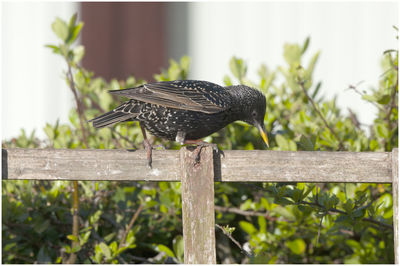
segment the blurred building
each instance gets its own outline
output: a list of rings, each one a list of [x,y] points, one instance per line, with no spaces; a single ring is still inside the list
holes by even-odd
[[[46,122],[53,123],[59,118],[61,122],[68,123],[68,111],[73,105],[72,97],[62,77],[65,66],[61,59],[43,45],[58,42],[49,27],[56,16],[66,20],[76,11],[85,24],[80,41],[86,48],[86,54],[82,65],[108,80],[112,78],[124,79],[129,75],[152,81],[154,74],[167,67],[169,58],[179,59],[182,55],[189,55],[192,60],[190,78],[207,80],[222,84],[223,74],[229,74],[229,59],[234,55],[245,59],[249,66],[249,77],[257,81],[257,69],[262,62],[272,69],[283,64],[283,45],[287,42],[301,43],[310,35],[311,43],[306,59],[319,50],[323,51],[317,64],[314,79],[323,81],[321,90],[328,97],[338,96],[338,103],[343,107],[351,106],[360,116],[362,122],[370,123],[375,111],[374,107],[363,101],[355,93],[345,90],[349,85],[364,81],[361,88],[366,89],[377,84],[382,71],[379,63],[383,50],[397,48],[396,33],[391,26],[398,25],[398,2],[318,2],[196,2],[192,3],[178,2],[117,3],[97,2],[1,2],[2,26],[2,69],[1,73],[2,99],[2,139],[19,134],[20,127],[30,131],[36,127],[38,134],[43,137],[42,129]]]

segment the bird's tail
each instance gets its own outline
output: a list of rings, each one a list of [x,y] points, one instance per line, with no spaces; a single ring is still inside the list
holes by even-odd
[[[88,122],[92,122],[93,126],[96,128],[101,128],[112,125],[119,122],[122,122],[130,120],[136,116],[135,114],[123,112],[115,111],[113,110],[93,119],[88,121]]]

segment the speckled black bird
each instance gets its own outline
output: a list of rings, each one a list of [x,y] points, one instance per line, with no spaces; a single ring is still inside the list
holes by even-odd
[[[223,87],[207,81],[189,80],[178,80],[164,82],[150,83],[134,88],[109,91],[115,95],[124,96],[130,99],[115,109],[91,120],[94,127],[100,128],[120,122],[131,121],[138,121],[144,136],[144,145],[146,149],[150,168],[151,166],[151,153],[152,147],[147,139],[145,130],[158,137],[179,142],[181,144],[205,144],[201,139],[223,128],[236,120],[241,120],[258,128],[263,139],[268,146],[268,140],[264,128],[264,119],[266,108],[266,100],[264,95],[259,91],[250,87],[242,85]]]

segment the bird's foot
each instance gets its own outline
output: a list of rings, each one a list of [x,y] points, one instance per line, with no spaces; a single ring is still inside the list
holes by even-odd
[[[215,152],[219,155],[223,155],[221,156],[225,157],[225,155],[223,151],[219,149],[217,144],[205,142],[206,141],[189,141],[191,140],[187,141],[186,140],[185,144],[196,144],[197,146],[195,150],[194,151],[195,165],[200,163],[200,156],[202,148],[210,146],[212,147],[214,152]]]

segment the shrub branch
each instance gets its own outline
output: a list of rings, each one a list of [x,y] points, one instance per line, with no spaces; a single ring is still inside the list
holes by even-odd
[[[306,90],[304,85],[305,81],[303,80],[302,80],[298,82],[299,85],[308,99],[311,103],[314,109],[318,115],[322,120],[325,125],[330,131],[332,133],[339,143],[338,151],[339,150],[343,150],[344,148],[343,142],[340,139],[337,134],[333,129],[327,122],[326,120],[320,111],[317,107],[315,103],[312,98],[308,95],[307,90]]]
[[[387,228],[388,229],[393,230],[393,226],[370,218],[363,217],[365,218],[360,219],[366,222],[372,223],[381,227]],[[313,206],[315,206],[321,209],[326,209],[321,204],[314,202],[301,201],[300,203],[303,204]],[[340,210],[336,208],[332,208],[328,210],[328,212],[333,213],[337,213],[345,215],[347,215],[348,214],[344,211]]]
[[[243,253],[247,256],[250,257],[252,257],[252,255],[244,249],[240,243],[238,241],[232,237],[231,233],[227,232],[224,227],[221,226],[217,224],[214,225],[218,228],[231,240],[241,251]]]
[[[218,205],[214,206],[215,210],[223,212],[233,213],[245,216],[262,216],[271,221],[276,221],[277,219],[276,217],[272,217],[266,212],[248,211],[242,210],[238,208],[229,207],[217,206]]]

